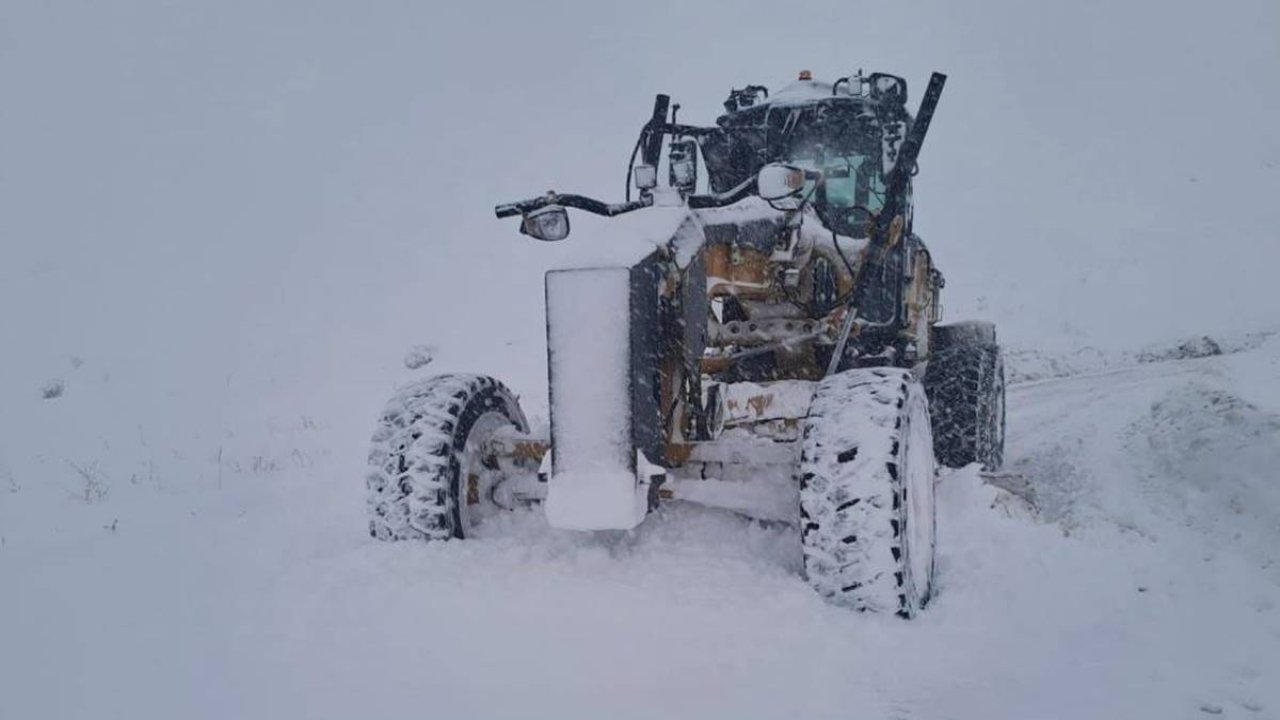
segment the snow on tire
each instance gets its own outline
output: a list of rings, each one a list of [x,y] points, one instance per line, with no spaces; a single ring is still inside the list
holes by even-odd
[[[932,590],[936,524],[934,502],[935,465],[927,400],[922,386],[909,371],[893,368],[864,368],[845,371],[826,378],[818,385],[805,427],[802,457],[801,521],[805,573],[811,585],[830,602],[860,610],[891,612],[909,618],[928,603]]]
[[[401,388],[386,405],[372,439],[366,483],[370,535],[381,540],[442,540],[464,537],[469,530],[474,507],[487,499],[479,484],[477,451],[488,436],[501,427],[512,426],[525,433],[528,425],[514,395],[498,381],[484,376],[455,374],[432,377]]]
[[[929,362],[925,378],[932,416],[936,451],[939,462],[948,467],[958,468],[977,462],[990,471],[998,470],[1003,462],[1005,419],[1005,393],[1003,360],[999,346],[991,343],[960,344],[940,350]]]

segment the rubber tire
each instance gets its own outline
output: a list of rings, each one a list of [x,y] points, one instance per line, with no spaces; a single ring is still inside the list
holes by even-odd
[[[908,618],[927,605],[933,589],[933,562],[936,546],[936,517],[934,498],[935,465],[927,402],[923,388],[909,371],[895,368],[864,368],[840,372],[819,382],[805,427],[801,464],[801,514],[804,569],[808,581],[828,602],[862,611],[890,612]],[[911,538],[923,531],[927,537],[912,548]]]
[[[935,450],[939,462],[948,468],[959,468],[978,462],[988,471],[996,471],[1003,465],[1005,430],[1005,385],[1002,352],[997,344],[978,344],[962,344],[937,351],[929,361],[925,376],[925,386],[928,393],[933,422]]]
[[[987,321],[962,321],[943,325],[936,325],[931,328],[931,346],[935,352],[963,345],[993,345],[998,343],[994,323]]]
[[[384,541],[461,539],[465,536],[458,499],[461,495],[461,456],[477,420],[486,413],[497,412],[523,433],[529,428],[515,396],[497,380],[483,376],[455,374],[432,377],[401,388],[387,403],[372,439],[366,483],[370,536]]]

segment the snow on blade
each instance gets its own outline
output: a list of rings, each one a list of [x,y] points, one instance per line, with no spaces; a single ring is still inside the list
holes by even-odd
[[[683,206],[654,206],[611,218],[604,218],[583,213],[573,216],[574,227],[572,235],[562,245],[572,250],[571,267],[628,267],[671,242],[678,264],[683,266],[690,262],[704,240],[698,215]]]
[[[549,357],[552,393],[553,470],[549,485],[545,513],[551,526],[568,529],[628,529],[636,526],[647,512],[647,500],[636,484],[630,439],[630,324],[630,269],[623,268],[551,271],[546,276]]]

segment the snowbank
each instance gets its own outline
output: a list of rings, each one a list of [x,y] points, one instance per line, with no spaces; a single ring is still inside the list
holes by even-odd
[[[1006,377],[1010,384],[1096,373],[1141,363],[1154,363],[1240,353],[1258,349],[1276,337],[1279,331],[1261,331],[1242,334],[1229,334],[1216,336],[1202,335],[1167,342],[1151,344],[1137,351],[1116,351],[1087,346],[1067,352],[1046,352],[1037,348],[1010,347],[1005,350]]]

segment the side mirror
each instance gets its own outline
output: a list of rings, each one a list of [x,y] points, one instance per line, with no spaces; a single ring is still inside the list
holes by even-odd
[[[907,85],[904,79],[896,76],[882,73],[872,73],[867,79],[873,97],[890,100],[898,104],[905,104],[907,100]]]
[[[570,229],[568,214],[563,207],[556,205],[551,205],[532,211],[524,215],[520,229],[521,233],[528,235],[542,241],[557,241],[565,239],[569,235]]]
[[[636,188],[640,190],[653,190],[657,185],[657,168],[652,165],[642,164],[634,167],[633,172],[634,183]]]
[[[777,201],[797,196],[804,190],[806,175],[804,170],[794,166],[778,163],[774,163],[764,166],[757,175],[757,195],[767,201]]]

